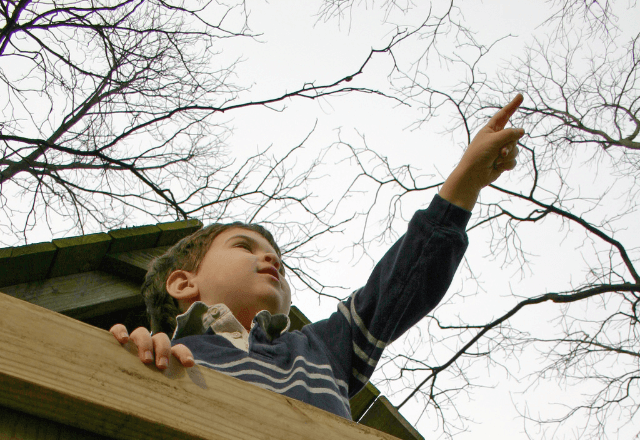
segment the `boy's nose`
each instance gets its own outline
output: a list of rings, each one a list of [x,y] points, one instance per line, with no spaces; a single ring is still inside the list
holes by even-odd
[[[265,256],[265,261],[266,261],[274,265],[277,270],[281,269],[280,268],[280,261],[277,255],[272,253],[266,253]]]

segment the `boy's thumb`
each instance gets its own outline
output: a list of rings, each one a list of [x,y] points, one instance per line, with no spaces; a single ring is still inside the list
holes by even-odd
[[[507,128],[509,129],[504,129],[496,133],[497,137],[495,144],[496,149],[499,150],[506,145],[518,141],[525,133],[524,129],[520,128]]]

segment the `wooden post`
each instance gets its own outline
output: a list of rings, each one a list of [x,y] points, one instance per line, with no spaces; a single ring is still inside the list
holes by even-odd
[[[132,345],[122,348],[108,332],[4,294],[0,294],[0,326],[3,334],[0,340],[0,405],[110,437],[121,439],[242,439],[271,438],[283,440],[312,439],[323,440],[337,438],[351,440],[394,439],[389,435],[343,419],[311,406],[200,366],[184,370],[174,358],[168,369],[163,372],[139,362]]]

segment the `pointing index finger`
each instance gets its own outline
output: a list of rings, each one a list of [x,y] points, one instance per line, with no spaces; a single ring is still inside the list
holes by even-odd
[[[490,120],[486,126],[496,131],[503,130],[511,116],[512,116],[521,104],[524,99],[522,94],[518,93],[514,99],[496,113]]]

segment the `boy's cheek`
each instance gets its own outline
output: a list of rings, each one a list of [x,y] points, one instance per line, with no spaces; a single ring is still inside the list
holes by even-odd
[[[283,302],[282,306],[284,310],[283,312],[284,314],[288,314],[290,309],[291,303],[291,290],[289,285],[287,281],[283,279],[283,287],[284,295]]]

